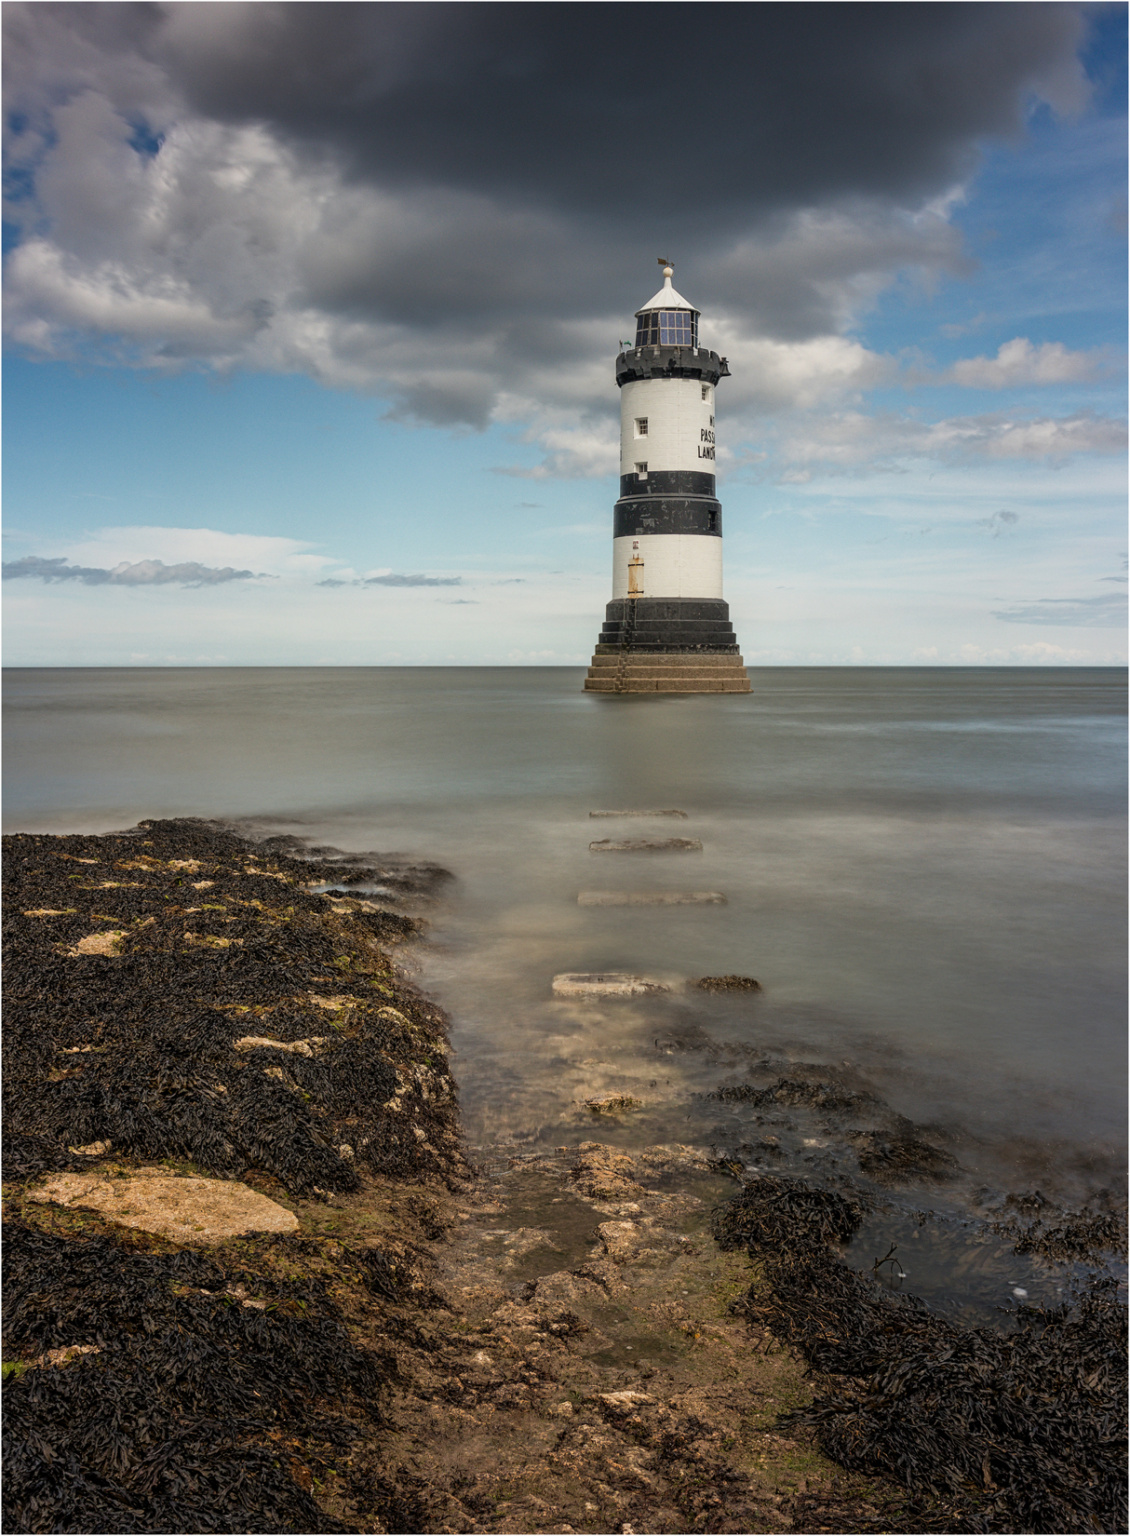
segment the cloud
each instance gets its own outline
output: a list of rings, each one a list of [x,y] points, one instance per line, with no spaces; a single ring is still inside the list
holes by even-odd
[[[387,573],[346,581],[332,578],[319,581],[316,585],[324,587],[340,587],[346,585],[363,587],[382,586],[401,588],[436,587],[446,587],[462,585],[462,577],[445,578],[431,577],[420,574],[407,574]]]
[[[730,407],[751,412],[809,408],[879,383],[891,366],[846,335],[861,313],[903,273],[927,282],[965,262],[949,214],[988,137],[1020,135],[1033,99],[1067,112],[1084,106],[1088,88],[1078,59],[1087,19],[1075,6],[667,6],[664,21],[682,27],[709,84],[710,110],[664,114],[661,197],[639,196],[640,124],[654,120],[654,76],[634,63],[641,42],[639,6],[266,4],[7,5],[10,198],[5,212],[17,235],[5,272],[8,334],[27,355],[171,370],[302,372],[328,385],[378,393],[397,419],[473,430],[504,421],[533,432],[550,474],[606,473],[611,351],[645,292],[639,258],[671,240],[686,253],[687,287],[705,312],[704,338],[739,360]]]
[[[783,478],[801,484],[815,473],[857,473],[879,466],[894,466],[915,458],[950,463],[1008,461],[1063,463],[1080,453],[1123,454],[1126,449],[1126,423],[1085,412],[1063,417],[1018,419],[1001,414],[948,418],[930,424],[910,417],[885,414],[872,416],[859,411],[815,415],[799,428],[791,426],[777,440],[777,460],[784,465]]]
[[[993,613],[993,617],[1004,622],[1012,623],[1080,627],[1124,627],[1127,620],[1127,596],[1121,592],[1087,598],[1045,599]]]
[[[3,580],[34,578],[48,582],[78,581],[86,585],[160,586],[169,585],[196,587],[221,585],[229,582],[263,577],[266,573],[206,566],[194,561],[171,565],[152,559],[134,563],[122,562],[111,569],[73,565],[63,557],[49,558],[28,556],[12,562],[4,562],[2,569]]]
[[[1070,351],[1060,343],[1045,343],[1035,348],[1026,338],[1017,338],[1001,345],[995,358],[983,357],[960,360],[951,367],[945,377],[950,381],[966,387],[997,390],[1007,387],[1087,382],[1099,377],[1110,368],[1110,359],[1103,350]]]
[[[586,8],[579,36],[577,11],[565,6],[447,5],[440,20],[431,6],[157,5],[136,32],[138,53],[160,64],[198,112],[226,122],[264,121],[289,140],[339,157],[352,179],[405,187],[455,184],[515,204],[542,203],[621,216],[625,187],[623,158],[609,151],[610,129],[637,122],[654,107],[654,75],[633,65],[646,39],[634,4]],[[817,24],[793,7],[673,6],[666,15],[671,28],[683,29],[710,81],[710,114],[687,113],[663,137],[663,164],[673,183],[697,187],[696,196],[663,211],[685,225],[734,205],[794,206],[845,193],[918,197],[936,191],[967,169],[978,137],[1020,132],[1026,98],[1036,93],[1065,111],[1082,107],[1088,89],[1075,55],[1085,25],[1073,7],[1025,4],[1003,7],[824,8]],[[713,175],[701,175],[707,148]]]
[[[445,587],[461,585],[463,579],[459,577],[447,578],[432,577],[419,574],[410,575],[404,574],[390,573],[363,578],[361,584],[365,586],[380,585],[392,587]]]
[[[1019,514],[1007,509],[1002,509],[985,518],[977,519],[977,526],[984,528],[994,538],[1000,537],[1001,533],[1007,529],[1015,526],[1020,521]]]

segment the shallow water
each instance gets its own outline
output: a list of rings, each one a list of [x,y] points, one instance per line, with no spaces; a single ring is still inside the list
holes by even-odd
[[[774,669],[756,673],[751,697],[607,698],[583,694],[579,669],[325,669],[12,670],[6,674],[6,830],[105,831],[159,816],[212,816],[355,850],[395,850],[445,864],[458,878],[434,911],[420,979],[450,1012],[469,1137],[482,1146],[555,1144],[585,1134],[630,1144],[663,1139],[737,1145],[750,1118],[702,1096],[721,1083],[741,1081],[754,1058],[843,1063],[902,1114],[944,1127],[964,1165],[1003,1189],[1059,1182],[1067,1195],[1107,1181],[1120,1166],[1124,1116],[1125,672],[1115,669]],[[763,994],[582,1001],[551,996],[555,972],[637,970],[674,981],[731,971],[759,978]],[[577,893],[595,889],[715,890],[725,906],[580,907]],[[590,854],[590,839],[649,835],[700,838],[702,853]],[[620,1122],[593,1116],[582,1101],[611,1092],[631,1092],[644,1106]],[[687,821],[589,820],[589,810],[678,806]]]

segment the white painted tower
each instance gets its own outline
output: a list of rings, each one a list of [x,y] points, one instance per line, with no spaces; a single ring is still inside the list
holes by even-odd
[[[621,394],[620,496],[613,514],[613,594],[584,688],[604,692],[748,692],[750,687],[722,594],[722,509],[715,495],[715,390],[720,378],[729,376],[727,360],[698,345],[698,313],[672,286],[673,268],[663,263],[663,287],[637,314],[635,345],[620,352],[615,371]]]

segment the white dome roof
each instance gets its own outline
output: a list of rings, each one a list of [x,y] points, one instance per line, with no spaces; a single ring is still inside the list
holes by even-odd
[[[647,303],[634,313],[638,315],[646,311],[661,309],[680,309],[698,313],[692,305],[673,288],[672,283],[673,269],[669,266],[664,268],[664,284],[662,289]]]

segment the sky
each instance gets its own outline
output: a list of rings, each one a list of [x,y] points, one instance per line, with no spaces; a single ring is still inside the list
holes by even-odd
[[[4,605],[7,666],[585,664],[611,594],[611,515],[618,488],[616,353],[671,258],[677,287],[702,311],[701,338],[731,362],[716,403],[727,600],[746,661],[755,665],[1108,665],[1126,662],[1126,6],[1037,4],[25,4],[4,4]]]

